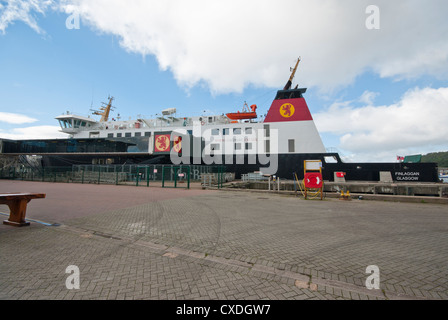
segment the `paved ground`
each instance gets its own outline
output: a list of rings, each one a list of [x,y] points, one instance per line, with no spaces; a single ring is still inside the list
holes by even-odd
[[[448,299],[448,207],[444,205],[366,201],[342,201],[334,199],[307,201],[281,195],[247,192],[167,189],[138,187],[45,183],[0,180],[0,192],[45,192],[48,198],[30,201],[27,218],[61,226],[47,226],[33,221],[30,227],[20,228],[0,225],[0,299],[271,299]],[[365,285],[367,277],[366,267],[375,264],[380,270],[380,290],[368,290]],[[66,267],[77,265],[80,271],[80,289],[69,290],[66,286]],[[8,207],[0,204],[0,212],[9,213]]]

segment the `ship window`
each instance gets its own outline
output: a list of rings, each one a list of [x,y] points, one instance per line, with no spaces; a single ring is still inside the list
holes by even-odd
[[[265,151],[266,153],[270,153],[270,140],[266,140],[265,143]]]
[[[235,143],[234,145],[234,149],[237,150],[241,150],[241,143]]]
[[[140,137],[141,136],[141,132],[135,132],[135,137]]]
[[[270,137],[270,129],[269,125],[264,125],[265,137]]]
[[[234,128],[233,130],[233,134],[236,135],[242,134],[241,133],[241,128]]]
[[[125,133],[125,137],[131,137],[131,133],[130,132],[126,132],[128,133]]]
[[[229,135],[229,128],[224,128],[223,131],[223,135]]]
[[[213,117],[208,117],[208,122],[211,123],[213,122]]]
[[[86,126],[86,122],[82,121],[81,123],[81,127],[85,127]]]
[[[336,157],[334,156],[326,156],[324,157],[325,163],[338,163],[338,161]]]
[[[151,136],[151,132],[145,132],[145,137],[147,137]]]
[[[288,142],[288,151],[291,152],[295,152],[295,140],[293,139],[289,139]]]
[[[245,130],[245,134],[252,134],[252,128],[250,127],[246,127]]]
[[[211,134],[214,135],[219,135],[219,129],[212,129],[212,130]]]
[[[117,133],[117,137],[120,138],[122,137],[122,133]]]
[[[71,121],[67,120],[62,120],[62,121],[64,128],[71,128],[72,126],[72,125]]]
[[[248,150],[252,150],[252,143],[245,143],[245,149]]]
[[[113,133],[109,133],[108,136],[108,138],[113,138]]]

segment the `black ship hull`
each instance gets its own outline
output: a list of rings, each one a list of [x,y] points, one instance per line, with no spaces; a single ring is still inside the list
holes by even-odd
[[[277,170],[274,174],[280,178],[292,180],[295,173],[300,180],[304,175],[304,160],[322,160],[322,171],[323,179],[327,181],[334,181],[336,172],[343,172],[346,181],[380,181],[380,172],[390,172],[392,179],[397,182],[439,182],[437,163],[343,163],[337,153],[311,153],[307,154],[279,154],[276,161]],[[136,164],[140,165],[173,164],[169,155],[127,154],[100,154],[42,155],[42,163],[44,167],[66,166],[86,164],[100,164],[104,165],[111,164]],[[181,164],[210,165],[223,165],[226,171],[235,173],[235,179],[240,179],[243,174],[258,172],[267,172],[266,168],[274,163],[260,163],[259,159],[251,158],[247,155],[241,156],[215,158],[214,164],[206,163],[202,160],[192,158]],[[329,158],[334,159],[335,162],[326,162]]]

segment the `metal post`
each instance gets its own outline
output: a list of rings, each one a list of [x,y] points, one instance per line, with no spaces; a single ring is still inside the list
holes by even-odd
[[[188,167],[188,171],[187,182],[187,188],[190,189],[190,181],[191,167]]]
[[[174,173],[174,188],[177,188],[177,186],[178,172],[179,168],[174,167],[173,169]]]
[[[145,169],[146,179],[147,187],[149,187],[149,168],[147,165]]]

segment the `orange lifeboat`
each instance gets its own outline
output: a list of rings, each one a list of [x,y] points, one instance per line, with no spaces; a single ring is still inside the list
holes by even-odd
[[[252,119],[257,118],[257,116],[256,111],[257,107],[255,104],[250,106],[251,111],[249,111],[249,109],[247,105],[245,102],[242,112],[239,111],[235,113],[227,113],[226,115],[229,119],[233,120]]]

